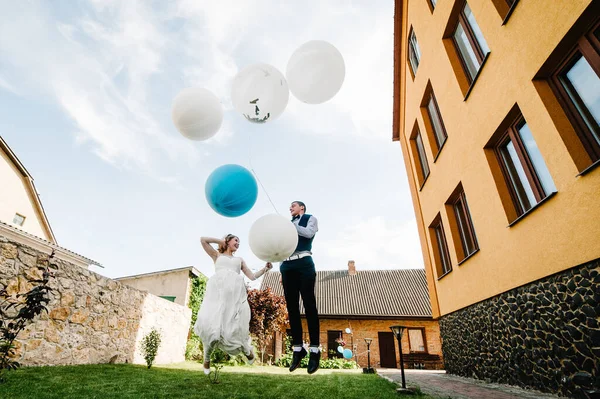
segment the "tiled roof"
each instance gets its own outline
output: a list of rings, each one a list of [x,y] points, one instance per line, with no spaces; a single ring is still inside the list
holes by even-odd
[[[118,281],[121,280],[133,279],[151,276],[161,274],[166,274],[188,270],[196,277],[205,276],[193,266],[188,266],[186,267],[178,268],[151,272],[133,275],[124,276],[113,279]]]
[[[322,271],[317,272],[315,292],[319,314],[323,316],[354,317],[358,316],[371,317],[431,317],[432,313],[424,269],[403,269],[401,270],[360,270],[354,275],[349,275],[348,270]],[[269,272],[264,276],[261,289],[269,287],[277,294],[283,295],[283,287],[279,282],[280,272]],[[300,310],[304,315],[304,307]]]

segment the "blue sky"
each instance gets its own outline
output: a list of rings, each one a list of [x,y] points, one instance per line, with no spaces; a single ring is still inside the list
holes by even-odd
[[[114,277],[192,265],[211,276],[212,264],[199,245],[199,237],[236,234],[242,239],[239,254],[254,269],[262,265],[247,246],[247,234],[254,220],[274,210],[262,190],[253,209],[239,218],[224,218],[211,210],[204,197],[204,181],[216,167],[230,162],[254,168],[280,213],[287,215],[290,201],[302,199],[321,226],[313,247],[317,269],[345,269],[349,259],[356,260],[357,270],[423,267],[419,241],[400,146],[391,141],[393,36],[393,1],[384,0],[370,2],[334,1],[328,2],[220,1],[182,0],[166,2],[102,0],[45,2],[2,0],[0,10],[0,133],[32,174],[60,245],[103,263],[101,274]],[[297,47],[310,40],[327,40],[338,48],[346,61],[346,77],[342,88],[333,99],[321,105],[306,105],[291,96],[283,116],[264,125],[251,124],[233,110],[230,95],[234,75],[246,66],[258,62],[270,63],[284,73],[288,59]],[[225,110],[223,126],[214,138],[204,142],[189,141],[179,134],[171,122],[171,101],[183,87],[206,87],[218,96]]]

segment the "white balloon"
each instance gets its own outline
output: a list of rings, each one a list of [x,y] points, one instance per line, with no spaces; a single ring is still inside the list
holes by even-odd
[[[251,227],[249,233],[249,245],[255,256],[266,262],[281,262],[290,256],[294,251],[298,242],[298,234],[296,229],[289,219],[277,214],[268,214],[255,221]]]
[[[219,100],[213,93],[206,89],[202,88],[185,88],[176,96],[173,102],[172,113],[172,119],[176,127],[184,137],[193,140],[205,140],[215,135],[221,126],[223,119],[223,109]]]
[[[346,333],[350,334],[351,333],[351,329],[350,328],[346,328],[345,331]]]
[[[304,102],[310,104],[318,104],[327,101],[337,94],[341,87],[345,77],[345,64],[341,53],[331,44],[325,41],[316,40],[310,41],[300,46],[292,55],[287,65],[286,74],[290,90],[295,97]]]
[[[258,123],[263,123],[276,118],[283,112],[287,105],[289,98],[289,90],[288,85],[282,73],[274,67],[263,63],[259,63],[247,67],[239,72],[234,79],[232,87],[232,100],[234,108],[251,122]]]

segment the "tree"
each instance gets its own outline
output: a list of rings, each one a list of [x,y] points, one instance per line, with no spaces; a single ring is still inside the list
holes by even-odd
[[[261,355],[261,362],[264,362],[264,354],[268,343],[276,331],[284,332],[287,322],[287,311],[284,297],[277,295],[268,288],[264,290],[259,290],[255,289],[248,292],[248,300],[251,310],[250,333],[255,336]]]

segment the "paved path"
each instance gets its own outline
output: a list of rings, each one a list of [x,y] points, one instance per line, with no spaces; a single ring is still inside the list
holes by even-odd
[[[405,378],[407,387],[411,387],[418,386],[423,393],[439,398],[448,399],[536,399],[554,399],[559,397],[555,395],[547,394],[531,390],[527,390],[517,387],[508,385],[492,383],[487,383],[484,381],[447,374],[443,371],[413,370],[405,370]],[[378,374],[382,377],[390,380],[401,386],[401,372],[397,369],[377,369]]]

